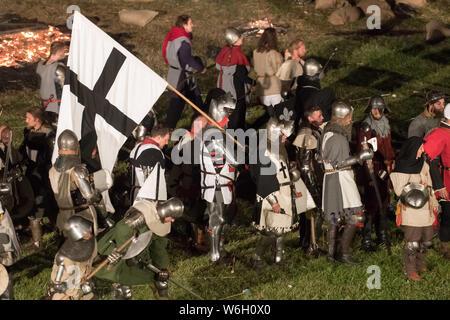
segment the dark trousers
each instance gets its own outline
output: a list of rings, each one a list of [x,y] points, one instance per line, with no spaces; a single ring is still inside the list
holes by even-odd
[[[377,179],[378,187],[382,203],[382,207],[380,211],[378,200],[377,200],[375,188],[372,186],[368,185],[366,190],[364,194],[364,202],[366,210],[365,222],[363,232],[365,238],[370,239],[371,235],[372,228],[375,227],[377,238],[380,238],[380,234],[386,231],[387,217],[387,210],[389,203],[389,194],[387,186],[387,182],[381,181]]]
[[[309,248],[311,243],[311,220],[306,217],[306,213],[304,213],[299,215],[299,228],[300,242],[300,246],[305,250]]]
[[[442,211],[440,215],[441,217],[439,235],[439,239],[443,242],[449,242],[450,240],[450,201],[440,201],[440,203]]]
[[[186,102],[180,97],[171,93],[170,98],[168,114],[167,115],[166,126],[171,129],[175,128],[181,116]],[[200,92],[198,88],[194,89],[196,90],[190,91],[183,91],[182,94],[199,108],[203,108],[203,101]]]

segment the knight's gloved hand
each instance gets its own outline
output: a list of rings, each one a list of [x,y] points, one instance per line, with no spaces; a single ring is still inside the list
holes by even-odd
[[[55,283],[53,286],[53,290],[54,288],[55,292],[60,293],[65,293],[67,289],[67,284],[64,282],[60,282],[62,283]]]
[[[160,272],[156,274],[156,279],[154,280],[162,282],[168,281],[169,277],[169,271],[166,269],[161,269],[161,271]]]
[[[115,251],[106,257],[111,265],[113,265],[119,262],[123,255],[120,253]]]

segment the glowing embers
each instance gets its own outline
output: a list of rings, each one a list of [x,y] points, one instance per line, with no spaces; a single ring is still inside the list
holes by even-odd
[[[246,24],[243,24],[237,28],[243,32],[244,36],[254,36],[259,37],[263,34],[264,30],[271,27],[276,29],[275,30],[280,34],[286,34],[289,27],[289,25],[273,24],[271,21],[270,23],[267,19],[261,20],[252,21]]]
[[[52,26],[48,26],[48,29],[35,31],[21,32],[0,36],[0,67],[5,67],[18,66],[22,64],[35,62],[41,59],[46,59],[50,52],[51,43],[58,41],[70,41],[70,35],[63,33],[57,28]]]

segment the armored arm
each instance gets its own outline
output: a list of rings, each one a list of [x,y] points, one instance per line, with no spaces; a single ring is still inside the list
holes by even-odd
[[[67,286],[66,283],[61,281],[64,273],[65,268],[64,261],[64,256],[58,252],[55,257],[55,262],[57,266],[57,273],[55,278],[53,287],[56,292],[63,293],[67,290]]]
[[[269,203],[272,206],[277,203],[278,203],[278,199],[277,198],[274,194],[274,193],[271,194],[266,197],[266,199]]]
[[[361,152],[354,156],[352,156],[340,162],[336,165],[335,164],[335,169],[339,169],[357,164],[362,164],[367,160],[373,159],[374,153],[371,149],[367,149],[369,150],[362,150]]]
[[[125,224],[130,227],[130,228],[135,230],[138,229],[145,224],[145,220],[143,215],[140,211],[133,207],[131,207],[127,212],[125,215]]]
[[[216,155],[223,155],[225,159],[226,162],[230,165],[236,168],[239,164],[235,156],[235,153],[233,147],[234,145],[229,146],[225,143],[223,139],[219,140],[215,139],[212,139],[208,145],[207,148],[212,151],[216,151]]]
[[[96,190],[92,187],[89,181],[89,173],[87,169],[84,165],[76,165],[73,172],[73,177],[78,188],[82,196],[91,204],[98,202],[102,199],[101,194]]]

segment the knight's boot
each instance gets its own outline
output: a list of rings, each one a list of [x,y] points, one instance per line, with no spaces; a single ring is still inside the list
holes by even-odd
[[[333,224],[329,224],[328,229],[328,249],[327,260],[334,262],[336,261],[336,248],[337,240],[338,230],[337,226]]]
[[[376,251],[371,235],[371,231],[364,228],[363,232],[362,245],[362,249],[366,252],[372,252]]]
[[[113,297],[117,300],[130,300],[132,296],[131,287],[125,285],[117,284],[119,283],[114,283],[113,286]]]
[[[156,292],[154,292],[155,296],[156,299],[161,300],[166,300],[170,299],[169,295],[168,286],[168,281],[155,281],[154,284],[155,284]]]
[[[450,242],[441,242],[441,247],[440,245],[442,255],[445,259],[450,260]]]
[[[264,263],[263,258],[267,248],[271,245],[272,240],[269,236],[263,235],[256,245],[255,251],[252,256],[252,265],[254,269],[261,269],[264,265]]]
[[[32,238],[33,244],[36,248],[41,248],[42,244],[41,242],[42,238],[42,233],[41,218],[38,218],[30,216],[28,218],[30,221],[30,229],[32,234]]]
[[[387,233],[385,229],[379,229],[381,230],[377,230],[377,244],[380,245],[389,245],[389,240],[387,236]]]
[[[279,236],[275,238],[275,243],[274,262],[277,264],[281,263],[283,259],[284,253],[284,236]]]
[[[351,224],[347,224],[342,235],[341,244],[341,252],[342,254],[339,260],[341,262],[354,265],[359,264],[359,261],[352,257],[351,252],[351,246],[358,227],[355,225]]]

